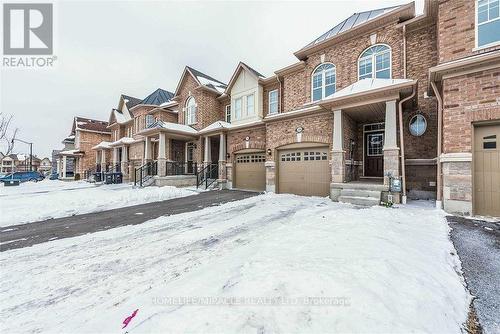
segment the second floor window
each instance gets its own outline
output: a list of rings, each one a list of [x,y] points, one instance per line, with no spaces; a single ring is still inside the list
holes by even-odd
[[[477,46],[480,47],[488,46],[488,45],[500,42],[500,0],[479,0],[477,4]]]
[[[196,103],[193,97],[190,97],[187,102],[186,105],[186,123],[187,125],[191,125],[196,123],[196,116],[197,110]]]
[[[279,113],[278,112],[278,90],[274,90],[269,92],[269,109],[268,113],[271,114]]]
[[[231,121],[231,107],[230,105],[226,105],[225,108],[225,121],[228,123],[232,122]]]
[[[336,70],[335,65],[329,63],[325,63],[318,66],[314,71],[312,75],[312,101],[317,101],[329,96],[335,93],[336,79]]]
[[[250,94],[252,95],[248,95],[246,99],[246,115],[249,116],[253,115],[255,110],[254,109],[254,94]]]
[[[386,45],[379,44],[381,45],[375,45],[365,50],[361,55],[358,62],[358,68],[359,80],[366,78],[380,78],[391,79],[391,49]]]
[[[234,100],[234,119],[238,120],[239,119],[241,118],[242,105],[242,101],[241,98],[238,98]]]
[[[146,115],[145,118],[146,128],[150,127],[154,122],[155,120],[153,116],[154,115]]]

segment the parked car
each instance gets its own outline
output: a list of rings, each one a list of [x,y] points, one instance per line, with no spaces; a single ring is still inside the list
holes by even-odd
[[[14,181],[12,180],[17,180],[20,182],[24,182],[29,181],[36,182],[40,181],[44,179],[44,176],[38,172],[34,171],[30,171],[26,172],[17,172],[11,173],[5,176],[0,178],[0,182],[5,182],[3,183]]]

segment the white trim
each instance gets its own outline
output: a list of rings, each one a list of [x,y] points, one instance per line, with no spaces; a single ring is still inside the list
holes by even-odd
[[[492,47],[498,45],[500,45],[500,40],[495,42],[494,42],[481,46],[478,45],[478,26],[479,28],[478,19],[478,6],[479,0],[475,0],[475,9],[474,13],[475,17],[475,27],[474,25],[475,31],[475,46],[473,50],[471,51],[478,51],[483,49]],[[489,20],[485,22],[481,23],[481,25],[493,22],[499,20],[500,20],[500,15],[499,17],[492,20]],[[488,4],[489,6],[489,2],[488,0]],[[499,1],[499,5],[500,7],[500,3]]]
[[[228,123],[231,123],[231,104],[227,104],[229,105],[225,105],[225,110],[224,108],[225,113],[224,117],[224,121]],[[228,118],[228,108],[229,110],[229,121]]]
[[[197,123],[197,104],[195,98],[192,96],[191,96],[186,100],[185,109],[185,124],[188,125],[192,125]],[[191,112],[194,114],[194,117],[189,117],[190,115],[190,108],[188,105],[192,100],[194,103],[194,105],[190,107],[193,109],[195,110]],[[192,120],[189,118],[194,118],[194,121],[190,121]]]
[[[392,49],[388,44],[382,43],[377,43],[366,48],[362,51],[358,57],[357,62],[357,77],[359,82],[360,78],[360,60],[363,59],[370,57],[372,58],[372,72],[371,79],[377,79],[376,74],[376,60],[375,56],[378,55],[374,53],[370,56],[361,57],[366,51],[370,49],[380,45],[388,47],[388,51],[382,51],[384,52],[378,53],[381,54],[388,52],[389,54],[389,71],[390,77],[388,78],[381,78],[384,79],[392,79]]]
[[[334,91],[332,95],[336,92],[336,84],[337,80],[336,71],[336,65],[330,62],[322,62],[313,69],[311,76],[311,102],[321,101],[327,97],[325,94],[326,82],[326,73],[327,71],[322,70],[322,85],[321,87],[322,91],[322,95],[321,99],[317,100],[314,100],[314,78],[316,71],[320,66],[324,65],[329,64],[333,66],[333,73],[335,77],[335,81],[333,85],[334,87]]]
[[[279,113],[279,96],[278,89],[275,89],[268,92],[268,115],[273,115]],[[271,93],[274,93],[275,91],[277,95],[276,98],[277,99],[276,102],[277,108],[276,112],[271,112]]]

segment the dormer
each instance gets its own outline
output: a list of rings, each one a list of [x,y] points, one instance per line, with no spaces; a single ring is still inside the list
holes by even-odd
[[[265,77],[247,65],[241,62],[240,61],[226,89],[226,94],[231,97],[230,119],[232,124],[236,125],[261,120],[263,117],[263,87],[260,81]]]

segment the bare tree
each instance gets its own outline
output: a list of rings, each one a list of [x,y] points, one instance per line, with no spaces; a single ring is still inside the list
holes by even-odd
[[[12,115],[6,115],[0,112],[0,141],[4,141],[6,145],[6,149],[7,149],[5,153],[7,155],[11,153],[13,149],[14,145],[14,140],[17,136],[18,128],[11,129],[11,124],[13,117]]]

